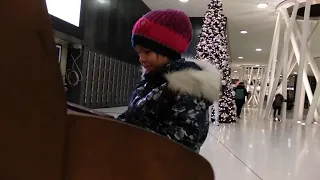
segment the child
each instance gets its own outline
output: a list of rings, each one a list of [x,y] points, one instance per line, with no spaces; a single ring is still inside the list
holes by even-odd
[[[277,94],[275,97],[274,101],[273,102],[273,107],[274,111],[273,115],[274,121],[281,121],[279,117],[280,117],[281,113],[282,105],[283,101],[284,103],[285,101],[284,97],[280,94]],[[276,117],[276,113],[278,110],[278,118]]]
[[[219,98],[220,86],[221,81],[219,71],[209,63],[198,61],[191,62],[181,58],[181,54],[187,50],[192,38],[192,26],[188,17],[183,12],[176,10],[156,10],[150,12],[142,17],[135,25],[132,32],[132,44],[140,58],[139,60],[143,68],[144,72],[141,81],[134,91],[131,98],[127,111],[118,117],[120,120],[143,128],[157,133],[175,141],[197,152],[198,152],[207,136],[209,125],[207,110],[212,103]]]

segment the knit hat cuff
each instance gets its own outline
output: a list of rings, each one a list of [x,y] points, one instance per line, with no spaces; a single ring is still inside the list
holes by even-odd
[[[137,45],[139,45],[150,50],[160,54],[167,57],[171,60],[176,60],[181,59],[181,54],[173,50],[166,46],[155,41],[151,39],[138,34],[136,34],[132,36],[132,46],[134,47]]]

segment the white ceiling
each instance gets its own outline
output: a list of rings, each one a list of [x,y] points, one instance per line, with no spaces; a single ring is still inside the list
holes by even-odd
[[[224,13],[228,18],[228,25],[230,42],[232,63],[232,68],[235,70],[237,66],[247,64],[253,64],[266,65],[268,61],[269,55],[276,19],[277,17],[275,9],[278,4],[284,0],[263,0],[265,1],[257,0],[222,0],[223,3]],[[143,0],[148,7],[153,10],[158,9],[178,9],[184,11],[191,17],[203,17],[207,9],[207,6],[211,0],[189,0],[189,2],[183,3],[178,0]],[[317,40],[312,41],[312,51],[315,56],[320,56],[320,27],[312,38]],[[265,9],[260,9],[256,7],[259,2],[267,2],[270,6]],[[247,30],[248,34],[244,35],[239,33],[242,30]],[[263,52],[256,52],[255,48],[262,48]],[[239,56],[243,56],[245,59],[238,59]],[[282,26],[282,31],[284,28],[284,23]]]

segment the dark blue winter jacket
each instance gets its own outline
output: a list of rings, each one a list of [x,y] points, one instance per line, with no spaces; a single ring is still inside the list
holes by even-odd
[[[144,74],[141,81],[134,91],[132,95],[130,103],[126,112],[117,118],[126,122],[149,130],[160,134],[181,144],[193,150],[198,151],[205,140],[209,129],[209,123],[207,110],[214,100],[218,99],[220,88],[220,74],[211,64],[199,61],[192,62],[183,60],[173,61],[165,66],[152,73]]]

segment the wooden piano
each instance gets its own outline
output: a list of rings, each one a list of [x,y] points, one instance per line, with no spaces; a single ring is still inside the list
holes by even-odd
[[[175,180],[179,179],[188,180],[214,180],[214,173],[209,163],[204,158],[180,145],[156,134],[113,120],[112,117],[100,116],[94,113],[86,114],[71,112],[67,114],[67,109],[64,88],[55,51],[55,47],[50,20],[46,7],[45,0],[9,0],[1,2],[0,11],[0,18],[2,23],[0,37],[0,51],[1,55],[0,78],[2,86],[0,91],[2,95],[0,113],[0,179],[5,180],[125,180]]]

